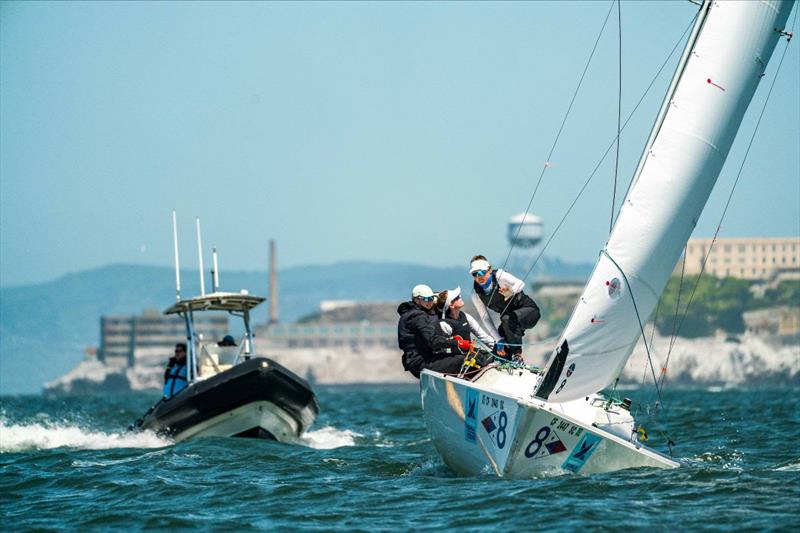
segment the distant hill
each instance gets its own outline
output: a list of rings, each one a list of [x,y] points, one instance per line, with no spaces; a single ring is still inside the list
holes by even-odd
[[[174,272],[171,268],[127,265],[113,265],[67,275],[46,283],[0,289],[0,394],[38,392],[42,384],[65,373],[83,357],[83,347],[99,344],[99,319],[101,315],[138,314],[148,308],[166,309],[174,300]],[[439,268],[409,264],[346,262],[342,263],[288,268],[279,272],[279,307],[281,321],[292,321],[317,310],[320,300],[401,301],[407,297],[411,287],[418,283],[427,283],[437,290],[457,286],[468,287],[471,281],[465,267]],[[221,290],[236,291],[247,288],[251,293],[266,296],[268,284],[267,272],[222,272]],[[588,277],[592,264],[574,265],[544,258],[539,263],[548,278]],[[199,294],[198,271],[182,271],[183,296]],[[267,321],[267,305],[255,310],[254,323]]]

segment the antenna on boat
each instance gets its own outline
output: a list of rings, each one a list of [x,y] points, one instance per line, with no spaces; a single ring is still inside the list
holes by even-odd
[[[200,284],[201,296],[205,296],[205,290],[203,266],[202,247],[201,233],[200,226],[200,222],[199,217],[196,217],[196,232],[197,236],[198,256],[199,266],[200,280]]]
[[[213,291],[216,292],[219,290],[219,279],[218,258],[217,251],[215,247],[212,248],[213,251],[212,254],[213,261],[212,266],[212,275]]]
[[[176,300],[180,302],[180,276],[179,263],[178,240],[177,234],[176,211],[172,210],[173,236],[174,251],[175,265],[176,287]]]

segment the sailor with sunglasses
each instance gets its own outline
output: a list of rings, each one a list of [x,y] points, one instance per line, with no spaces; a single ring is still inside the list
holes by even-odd
[[[412,300],[401,304],[397,310],[400,317],[398,325],[398,343],[403,352],[402,358],[403,368],[418,378],[423,368],[445,373],[457,373],[464,362],[464,355],[470,348],[470,340],[458,340],[446,337],[440,328],[435,306],[436,296],[428,285],[416,285],[412,291]]]
[[[470,272],[474,279],[472,299],[480,318],[489,334],[495,339],[495,352],[499,355],[518,362],[523,362],[521,357],[523,336],[526,330],[533,328],[540,319],[540,311],[535,301],[523,292],[524,282],[502,269],[494,270],[484,255],[475,255],[470,262]],[[500,318],[500,326],[496,327],[488,310],[496,312]]]

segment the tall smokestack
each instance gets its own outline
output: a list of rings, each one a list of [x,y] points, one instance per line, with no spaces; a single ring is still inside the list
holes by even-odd
[[[278,292],[277,269],[277,257],[275,241],[270,239],[269,246],[269,321],[269,325],[278,323]]]

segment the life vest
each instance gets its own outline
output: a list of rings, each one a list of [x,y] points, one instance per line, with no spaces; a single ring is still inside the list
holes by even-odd
[[[448,315],[442,320],[448,324],[449,324],[452,329],[452,336],[454,337],[457,335],[466,340],[470,340],[471,336],[471,329],[465,313],[463,311],[459,311],[458,318],[453,318]]]
[[[176,364],[167,368],[163,390],[163,396],[168,399],[170,398],[188,386],[187,375],[187,368],[186,364]]]

